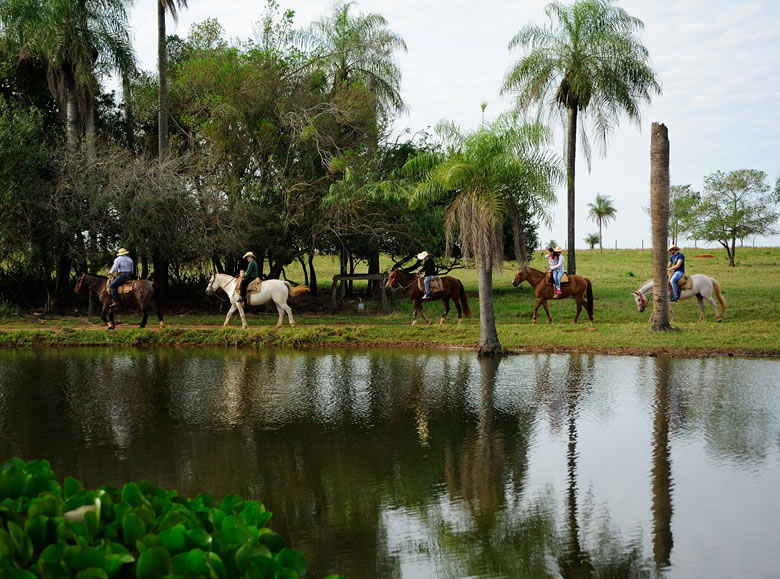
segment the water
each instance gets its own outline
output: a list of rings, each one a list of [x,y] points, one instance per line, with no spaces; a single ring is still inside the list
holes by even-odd
[[[296,351],[67,349],[0,351],[0,457],[47,458],[59,476],[74,475],[89,488],[145,478],[190,497],[206,490],[219,496],[234,493],[260,500],[274,513],[271,526],[307,555],[310,578],[338,571],[352,578],[389,577],[776,577],[780,564],[777,490],[780,486],[780,361],[726,358],[694,360],[574,355],[527,355],[480,361],[472,353],[388,350]]]

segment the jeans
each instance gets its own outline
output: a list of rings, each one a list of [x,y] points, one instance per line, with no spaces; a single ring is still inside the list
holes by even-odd
[[[556,288],[556,290],[560,291],[561,287],[561,279],[563,274],[563,270],[553,270],[552,273],[553,278]]]
[[[424,284],[426,296],[431,294],[430,287],[430,281],[436,276],[426,276],[424,279]]]
[[[672,288],[674,299],[679,299],[679,290],[677,285],[677,281],[685,274],[679,270],[674,272],[670,279],[670,283]]]
[[[124,273],[120,273],[110,284],[110,290],[113,301],[118,303],[119,301],[118,288],[128,280],[131,274]]]

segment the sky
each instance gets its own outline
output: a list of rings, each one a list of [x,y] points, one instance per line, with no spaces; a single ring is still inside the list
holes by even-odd
[[[599,193],[610,197],[617,211],[616,220],[606,225],[603,234],[604,248],[638,248],[651,246],[650,203],[650,129],[653,121],[667,125],[670,144],[670,184],[691,186],[701,192],[705,175],[748,168],[764,171],[771,186],[780,175],[780,35],[775,31],[780,18],[780,3],[775,0],[623,0],[616,3],[645,24],[640,35],[664,90],[643,108],[640,126],[623,118],[609,140],[605,157],[594,146],[590,173],[584,158],[578,154],[576,169],[576,248],[588,247],[582,239],[599,229],[587,216],[588,206]],[[466,131],[476,129],[482,121],[481,103],[488,102],[484,119],[491,120],[512,106],[511,98],[499,96],[505,74],[521,54],[508,49],[509,40],[527,23],[547,25],[546,0],[469,0],[361,0],[352,5],[352,13],[381,13],[389,28],[404,39],[409,52],[397,54],[402,74],[401,94],[410,111],[395,121],[394,133],[408,129],[413,134],[444,120],[453,121]],[[186,37],[192,24],[216,17],[230,39],[255,39],[257,24],[266,10],[264,0],[190,0],[175,23],[168,17],[167,33]],[[131,33],[141,69],[156,69],[156,4],[150,0],[137,1],[131,13]],[[281,10],[295,10],[295,26],[301,29],[333,12],[331,0],[278,0]],[[564,248],[567,240],[566,189],[561,185],[551,227],[539,229],[540,242],[556,241]],[[745,240],[745,245],[780,246],[780,235]],[[563,133],[558,129],[552,150],[563,155]],[[698,243],[697,248],[720,247],[717,243]],[[682,247],[694,247],[693,240],[683,240]]]

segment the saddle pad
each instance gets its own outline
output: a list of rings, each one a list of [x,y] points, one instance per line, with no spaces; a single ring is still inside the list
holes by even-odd
[[[432,293],[438,291],[443,291],[443,284],[440,278],[436,276],[429,282],[430,288]],[[424,277],[418,277],[418,288],[423,292],[425,291],[424,284]]]
[[[117,293],[120,295],[124,294],[131,293],[137,280],[132,280],[120,285],[117,289]],[[106,291],[110,292],[110,286],[111,280],[108,280],[106,286]]]
[[[561,278],[561,285],[565,285],[570,283],[568,272],[564,272]],[[546,283],[549,285],[554,285],[552,276],[552,272],[547,272],[546,277]]]

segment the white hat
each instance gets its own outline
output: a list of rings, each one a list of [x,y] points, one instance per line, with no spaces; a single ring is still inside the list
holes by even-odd
[[[245,254],[244,253],[243,259],[245,259],[248,257],[256,258],[253,252],[250,251]]]
[[[559,253],[563,251],[561,247],[559,246],[555,246],[553,249],[553,251]]]
[[[117,252],[117,255],[120,256],[129,254],[129,252],[128,250],[124,248],[120,248]]]
[[[423,251],[417,255],[417,259],[419,260],[423,260],[424,259],[430,255],[427,251]]]
[[[679,247],[675,244],[673,244],[669,246],[668,251],[671,251],[673,249],[677,249],[679,252]]]

